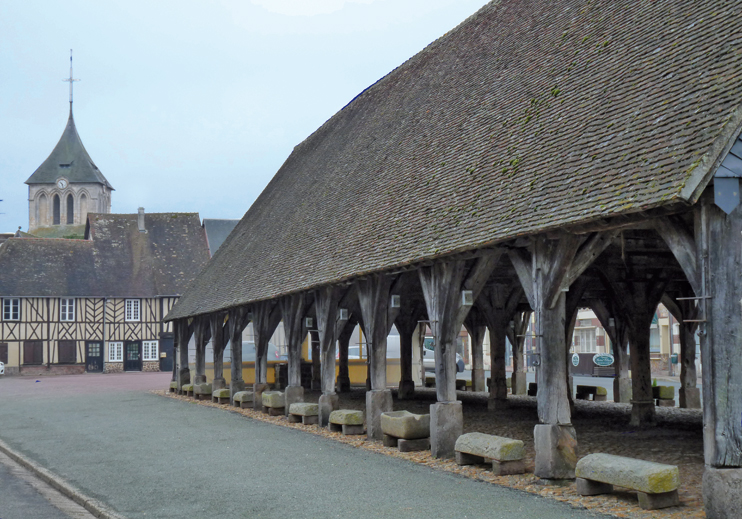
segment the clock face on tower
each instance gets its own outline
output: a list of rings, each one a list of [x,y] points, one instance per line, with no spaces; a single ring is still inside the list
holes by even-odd
[[[66,188],[68,184],[66,180],[64,179],[59,179],[57,182],[57,186],[61,189],[62,189]]]

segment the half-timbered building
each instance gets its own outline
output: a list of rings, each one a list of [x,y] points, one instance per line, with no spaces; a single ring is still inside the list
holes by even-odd
[[[88,214],[84,239],[10,238],[0,246],[0,295],[2,302],[0,317],[0,361],[6,364],[6,374],[23,373],[68,373],[172,370],[172,325],[162,321],[182,291],[209,259],[207,240],[197,213],[161,213],[145,214],[141,208],[139,214]]]
[[[402,335],[402,377],[398,391],[410,393],[409,340],[420,320],[428,321],[435,341],[437,403],[430,408],[432,456],[451,457],[464,422],[455,384],[455,340],[463,324],[478,337],[489,329],[492,363],[491,408],[507,401],[503,355],[506,336],[523,338],[532,311],[538,383],[534,474],[548,485],[575,478],[578,439],[572,421],[567,356],[578,308],[591,307],[608,332],[620,367],[613,394],[631,403],[631,426],[650,427],[655,421],[650,362],[650,325],[660,301],[681,321],[681,401],[697,401],[694,334],[700,335],[703,360],[704,449],[704,498],[708,517],[737,517],[742,493],[742,279],[742,209],[739,204],[739,179],[742,169],[742,17],[739,3],[723,1],[556,0],[547,2],[495,0],[356,97],[297,147],[167,318],[175,321],[177,348],[186,349],[191,333],[196,337],[195,382],[205,381],[202,354],[208,327],[221,343],[227,337],[238,352],[241,330],[251,321],[257,334],[256,395],[265,384],[265,345],[281,318],[287,335],[289,383],[285,405],[303,398],[299,374],[301,344],[308,331],[317,335],[321,359],[320,424],[337,404],[335,348],[348,323],[361,322],[369,342],[370,389],[365,400],[368,437],[380,439],[380,414],[393,408],[386,373],[386,339],[393,322]],[[190,378],[187,356],[181,351],[178,384]],[[522,373],[516,365],[512,387],[519,392]],[[214,381],[223,376],[216,361]]]

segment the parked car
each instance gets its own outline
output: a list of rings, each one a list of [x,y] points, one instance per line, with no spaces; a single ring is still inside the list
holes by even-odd
[[[423,347],[423,366],[426,371],[435,371],[435,345],[433,337],[425,337]],[[456,353],[456,362],[457,372],[463,372],[465,369],[465,364],[462,356],[458,353]]]
[[[267,357],[268,361],[288,361],[288,354],[281,354],[279,348],[272,343],[268,343]],[[256,356],[255,343],[251,341],[249,342],[245,341],[243,344],[243,362],[254,362]]]

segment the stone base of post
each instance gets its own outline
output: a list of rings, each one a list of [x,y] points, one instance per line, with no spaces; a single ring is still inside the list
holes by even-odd
[[[183,385],[190,384],[190,371],[188,367],[181,369],[178,374],[178,388],[180,389]]]
[[[474,391],[481,392],[486,391],[485,377],[485,373],[483,368],[480,368],[472,370],[472,390]]]
[[[577,460],[577,444],[575,428],[570,424],[541,424],[535,426],[534,431],[535,448],[536,454],[534,475],[545,480],[557,480],[574,479]]]
[[[414,381],[410,380],[401,380],[399,384],[398,393],[398,399],[401,400],[412,399],[415,394],[415,385]]]
[[[699,388],[685,388],[681,387],[679,390],[679,407],[683,408],[694,409],[701,409],[701,397]]]
[[[366,392],[366,412],[367,434],[368,439],[373,440],[381,440],[383,435],[381,429],[381,421],[380,417],[381,413],[393,411],[393,402],[391,390],[374,390]]]
[[[255,383],[253,386],[253,408],[257,410],[262,411],[262,392],[269,390],[269,384]]]
[[[298,403],[304,401],[304,388],[301,386],[287,386],[284,391],[285,405],[285,416],[289,416],[289,410],[292,403]]]
[[[205,375],[196,375],[194,378],[193,383],[196,384],[204,384],[208,381],[207,380]]]
[[[619,403],[630,403],[632,399],[632,383],[630,378],[626,377],[616,377],[613,382],[613,386],[614,402]]]
[[[434,458],[441,458],[450,459],[455,457],[455,444],[457,439],[463,432],[463,410],[461,401],[453,401],[449,402],[439,402],[430,406],[431,453]]]
[[[226,380],[222,377],[218,378],[213,379],[212,384],[212,390],[216,390],[226,388]]]
[[[507,409],[509,408],[509,403],[507,398],[495,397],[494,399],[490,396],[487,402],[487,407],[489,411],[495,411]]]
[[[512,373],[511,380],[511,390],[513,395],[527,395],[527,374],[524,372],[517,371]]]
[[[350,382],[350,378],[347,376],[344,377],[338,376],[337,381],[337,391],[341,393],[345,393],[350,391],[351,384]]]
[[[318,425],[321,427],[326,427],[329,423],[329,419],[330,413],[339,408],[339,396],[335,393],[331,393],[329,394],[324,394],[319,397],[318,408]]]
[[[742,506],[742,468],[715,468],[706,466],[703,477],[703,498],[706,516],[710,519],[731,519],[739,517]]]
[[[238,392],[245,390],[245,384],[244,380],[232,380],[230,384],[230,403],[234,406],[234,395]]]
[[[635,427],[650,426],[655,425],[656,421],[655,406],[654,400],[646,401],[636,401],[632,400],[632,407],[630,425]]]

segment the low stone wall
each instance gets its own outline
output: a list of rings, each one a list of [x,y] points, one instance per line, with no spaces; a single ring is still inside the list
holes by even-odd
[[[142,372],[156,372],[160,371],[160,365],[159,361],[149,361],[147,362],[143,362]]]
[[[115,362],[117,363],[106,362],[104,368],[104,373],[119,373],[123,372],[123,362]]]

